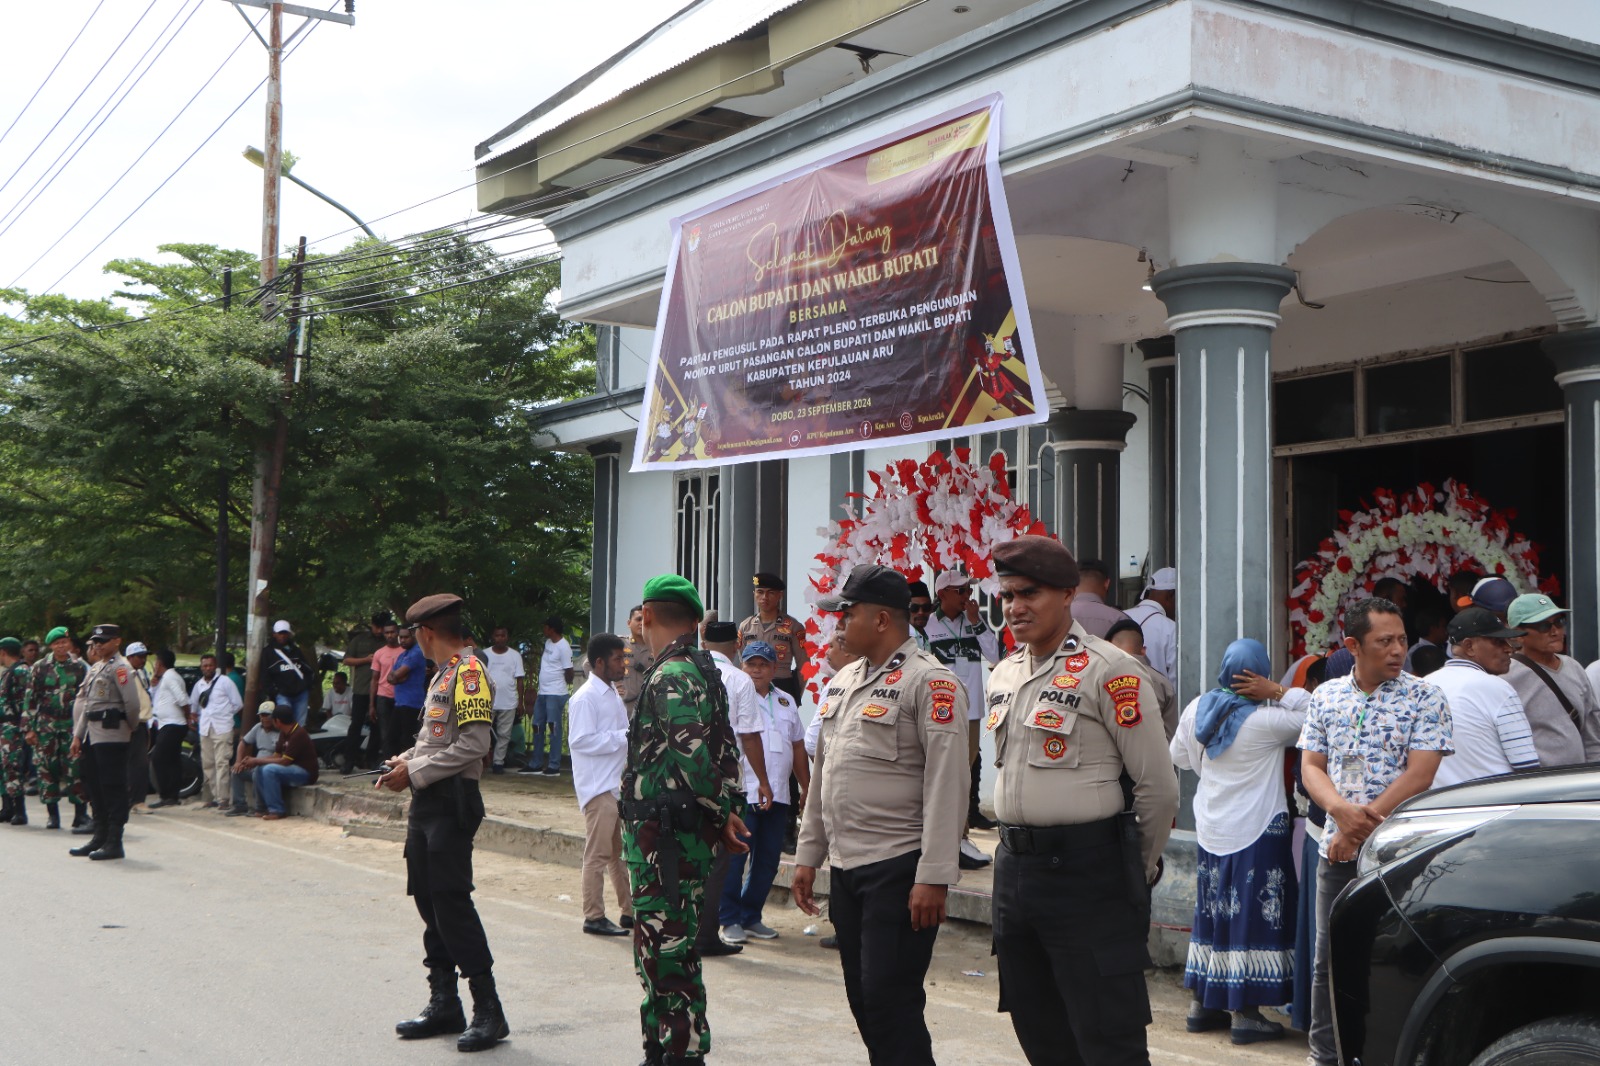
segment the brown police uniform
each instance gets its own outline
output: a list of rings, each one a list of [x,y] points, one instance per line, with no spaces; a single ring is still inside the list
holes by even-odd
[[[123,829],[129,818],[129,744],[140,715],[139,682],[129,661],[119,653],[91,665],[73,707],[75,737],[83,744],[78,769],[91,805],[96,837],[121,856]],[[95,855],[99,849],[90,849],[85,854]]]
[[[965,691],[951,671],[909,638],[884,664],[875,667],[863,658],[833,677],[819,711],[822,721],[813,768],[811,797],[804,812],[795,861],[802,866],[830,865],[830,913],[838,934],[848,999],[873,1062],[932,1063],[931,1043],[923,1017],[923,984],[938,928],[911,930],[908,899],[914,884],[953,885],[959,880],[958,849],[965,822],[969,773]]]
[[[759,615],[753,615],[740,622],[738,630],[738,643],[741,650],[750,641],[766,641],[778,652],[778,661],[775,665],[774,680],[787,680],[793,675],[792,663],[797,663],[804,658],[804,625],[790,615],[781,614],[772,622],[763,622]]]
[[[648,643],[642,640],[634,640],[629,636],[626,647],[627,669],[621,685],[621,694],[631,722],[636,707],[637,701],[642,691],[643,681],[654,661],[654,656]]]
[[[1148,1064],[1145,1030],[1151,1019],[1143,973],[1148,960],[1149,893],[1179,800],[1156,691],[1137,660],[1075,623],[1049,660],[1035,660],[1025,646],[994,667],[983,726],[994,736],[998,774],[994,799],[1002,833],[994,886],[994,935],[1000,970],[1002,1011],[1008,1011],[1029,1063]],[[1060,1043],[1071,1034],[1079,1055],[1064,1054]]]

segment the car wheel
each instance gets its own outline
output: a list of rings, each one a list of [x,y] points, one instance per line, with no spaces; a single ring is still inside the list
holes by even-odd
[[[1515,1030],[1495,1042],[1473,1059],[1472,1066],[1600,1066],[1600,1015],[1582,1014],[1543,1020]]]
[[[201,768],[199,761],[191,755],[185,753],[180,761],[180,783],[179,795],[183,798],[189,798],[201,792],[203,782]]]

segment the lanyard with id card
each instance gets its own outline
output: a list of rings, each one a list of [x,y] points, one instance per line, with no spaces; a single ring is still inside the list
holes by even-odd
[[[786,748],[785,739],[778,726],[773,708],[774,693],[770,688],[764,699],[764,712],[766,716],[767,726],[763,733],[765,751],[780,753]]]
[[[1338,752],[1338,761],[1333,780],[1341,797],[1349,801],[1366,802],[1367,768],[1366,760],[1353,752],[1342,751]],[[1370,706],[1370,696],[1356,719],[1352,747],[1359,747],[1364,726]]]

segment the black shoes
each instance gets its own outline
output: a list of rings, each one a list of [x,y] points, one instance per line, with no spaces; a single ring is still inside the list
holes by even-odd
[[[61,829],[61,823],[59,811],[59,803],[47,803],[46,807],[48,815],[48,820],[45,828],[57,830]]]
[[[14,826],[24,826],[28,824],[26,812],[25,796],[17,796],[14,801],[13,813],[9,823]]]
[[[74,816],[71,828],[72,833],[76,835],[84,835],[93,831],[91,822],[87,815],[84,804],[73,803]]]
[[[93,861],[114,860],[119,860],[125,857],[123,846],[123,837],[124,827],[120,825],[111,827],[102,846],[98,849],[91,852],[88,857]]]
[[[978,809],[974,809],[969,812],[968,823],[969,828],[985,831],[993,830],[998,826],[998,822],[984,815]]]
[[[742,945],[729,944],[718,940],[709,945],[697,946],[697,952],[702,958],[709,957],[730,956],[740,954],[743,950]]]
[[[828,935],[820,939],[819,943],[819,947],[823,949],[834,950],[839,950],[838,939],[836,935]]]
[[[68,850],[70,855],[80,857],[87,856],[99,849],[106,841],[109,829],[94,821],[90,826],[73,830],[74,835],[87,831],[90,835],[90,839],[82,846]]]
[[[632,930],[636,924],[632,915],[622,915],[619,923],[622,929],[627,930]]]
[[[15,811],[15,800],[9,793],[4,795],[3,802],[0,802],[0,823],[8,823]]]
[[[395,1027],[397,1035],[402,1039],[417,1039],[446,1034],[460,1034],[467,1028],[467,1022],[458,991],[457,976],[454,969],[430,969],[428,981],[431,989],[430,1000],[417,1017],[398,1023]]]
[[[598,936],[619,937],[630,935],[628,930],[611,922],[608,918],[602,917],[597,919],[588,919],[583,922],[582,929],[584,933]]]
[[[1201,1033],[1232,1027],[1232,1015],[1228,1010],[1206,1008],[1192,1002],[1186,1017],[1186,1030],[1190,1033]]]
[[[458,1037],[457,1046],[459,1052],[474,1052],[490,1048],[510,1035],[510,1029],[497,994],[492,973],[487,972],[467,979],[474,1006],[471,1025]]]

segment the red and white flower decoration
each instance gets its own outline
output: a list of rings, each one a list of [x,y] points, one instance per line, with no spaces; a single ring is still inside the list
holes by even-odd
[[[1539,547],[1510,529],[1516,512],[1496,510],[1465,486],[1451,479],[1438,489],[1427,483],[1401,495],[1382,488],[1374,493],[1375,506],[1361,512],[1339,512],[1346,528],[1321,542],[1317,554],[1295,566],[1295,584],[1288,601],[1294,655],[1325,653],[1336,645],[1345,609],[1367,596],[1378,581],[1391,577],[1407,583],[1420,576],[1445,593],[1450,575],[1464,568],[1505,577],[1522,592],[1539,590],[1553,596],[1559,593],[1559,582],[1553,577],[1539,580]]]
[[[932,579],[934,572],[960,567],[991,595],[1000,588],[990,559],[993,546],[1023,534],[1049,534],[1012,495],[1007,479],[1007,456],[996,450],[985,465],[972,464],[969,449],[958,447],[950,457],[936,451],[922,462],[906,458],[880,471],[867,472],[874,489],[870,497],[853,492],[842,506],[846,517],[818,531],[830,544],[819,553],[806,595],[812,611],[805,625],[805,647],[810,660],[801,672],[812,692],[832,634],[834,617],[816,609],[816,601],[841,585],[851,569],[864,563],[890,566],[913,580]]]

